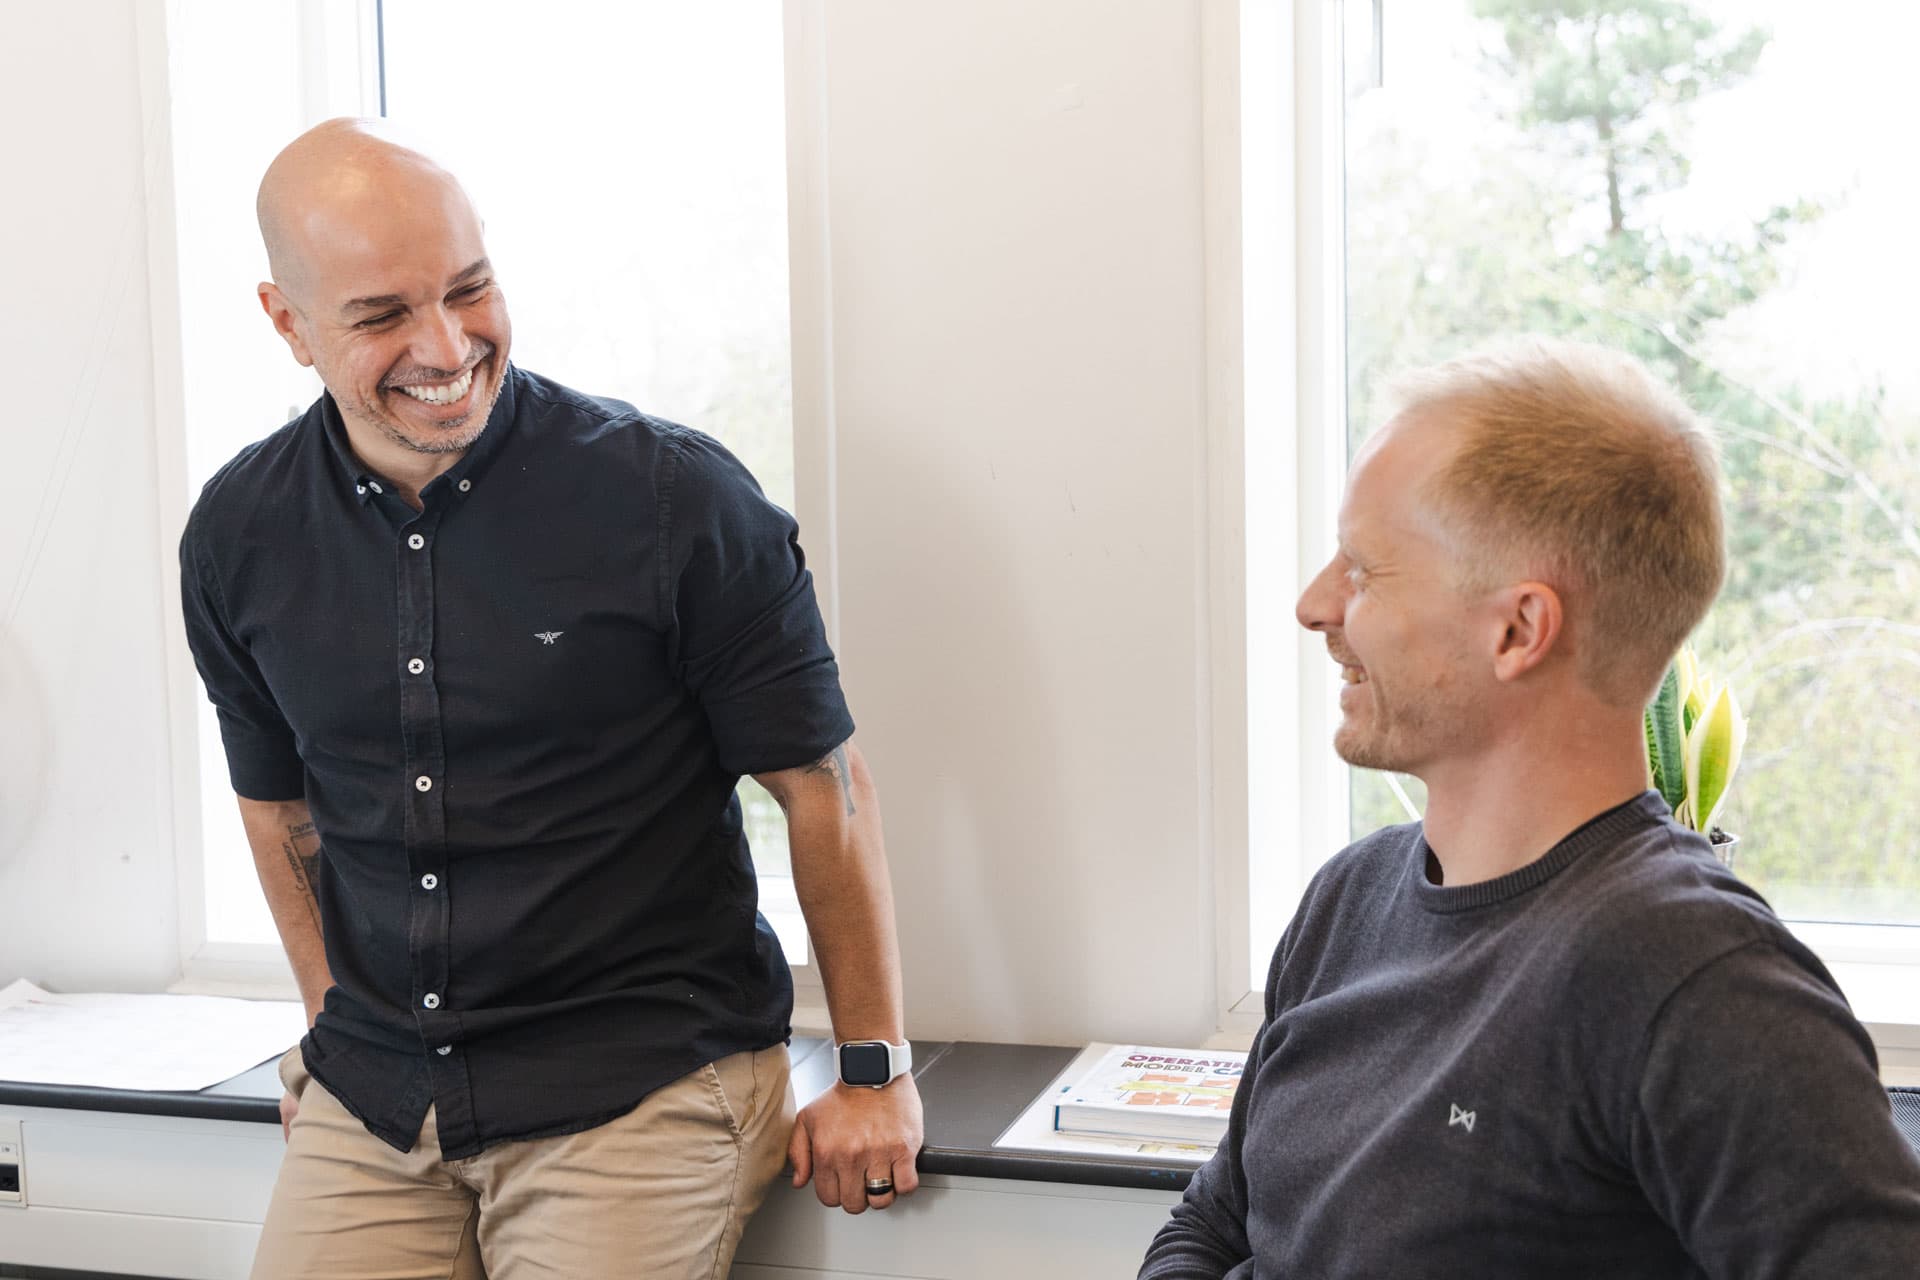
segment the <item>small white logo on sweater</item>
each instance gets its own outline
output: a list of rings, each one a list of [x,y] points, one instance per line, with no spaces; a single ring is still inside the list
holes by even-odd
[[[536,638],[540,640],[546,645],[553,645],[559,637],[563,635],[564,631],[545,631],[538,633],[534,633]]]
[[[1448,1127],[1462,1126],[1467,1132],[1471,1133],[1475,1125],[1477,1112],[1468,1110],[1464,1110],[1456,1104],[1450,1103],[1450,1114],[1448,1122]]]

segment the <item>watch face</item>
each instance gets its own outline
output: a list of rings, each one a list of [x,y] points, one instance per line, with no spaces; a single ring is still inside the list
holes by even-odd
[[[890,1055],[885,1044],[870,1042],[844,1044],[840,1048],[840,1078],[844,1084],[855,1086],[879,1086],[887,1084],[890,1078]]]

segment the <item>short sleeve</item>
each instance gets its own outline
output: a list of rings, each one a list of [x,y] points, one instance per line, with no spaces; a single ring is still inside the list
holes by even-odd
[[[264,801],[297,800],[304,795],[304,771],[292,733],[251,655],[231,631],[219,586],[201,542],[204,535],[196,513],[183,535],[180,546],[182,606],[189,647],[219,721],[232,789],[243,798]]]
[[[852,735],[853,729],[792,516],[767,500],[747,470],[717,443],[693,431],[669,436],[656,481],[660,521],[662,610],[668,621],[668,652],[678,678],[704,708],[722,768],[742,775],[812,764]]]

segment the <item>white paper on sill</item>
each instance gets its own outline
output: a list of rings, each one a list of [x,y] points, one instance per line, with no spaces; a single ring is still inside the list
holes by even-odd
[[[1157,1140],[1135,1140],[1060,1133],[1053,1128],[1056,1098],[1113,1045],[1097,1041],[1085,1047],[1029,1105],[993,1143],[994,1148],[1030,1150],[1048,1153],[1088,1155],[1127,1158],[1149,1157],[1157,1161],[1202,1164],[1213,1156],[1215,1147]]]
[[[51,994],[22,979],[0,990],[0,1081],[153,1091],[198,1091],[224,1081],[281,1054],[301,1039],[307,1025],[301,1003],[182,995]]]

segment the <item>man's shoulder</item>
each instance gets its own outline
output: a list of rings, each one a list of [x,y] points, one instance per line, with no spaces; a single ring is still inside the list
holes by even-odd
[[[623,454],[639,462],[653,465],[666,456],[678,467],[723,463],[739,466],[723,446],[703,432],[667,418],[645,412],[623,399],[584,392],[539,374],[515,366],[520,392],[525,398],[524,416],[542,430],[560,433],[574,445],[596,447],[602,458]]]
[[[633,405],[618,398],[587,393],[515,364],[513,370],[517,393],[526,397],[525,412],[539,420],[611,425],[641,424],[651,420]]]
[[[527,397],[527,412],[535,420],[572,430],[587,440],[618,438],[624,433],[646,438],[665,440],[700,434],[679,423],[643,411],[624,399],[585,392],[540,374],[515,366],[520,393]]]
[[[187,530],[189,536],[226,520],[242,519],[259,507],[261,494],[272,492],[291,477],[293,471],[303,465],[310,432],[320,431],[317,405],[262,438],[246,445],[207,479],[189,515]]]
[[[1406,879],[1409,861],[1417,858],[1422,836],[1422,825],[1416,822],[1382,828],[1359,838],[1337,852],[1311,877],[1295,915],[1293,933],[1302,937],[1312,934],[1336,934],[1359,917],[1373,918],[1388,909],[1388,903]]]
[[[1564,980],[1583,989],[1604,989],[1654,1009],[1691,978],[1731,953],[1761,944],[1784,964],[1806,969],[1826,980],[1817,960],[1793,936],[1760,895],[1716,861],[1688,831],[1670,823],[1592,852],[1557,891],[1544,896],[1536,926],[1544,937],[1552,937],[1564,963],[1557,967]]]
[[[1331,857],[1313,878],[1308,889],[1309,898],[1317,894],[1345,896],[1355,893],[1371,893],[1391,885],[1404,875],[1408,860],[1416,855],[1422,836],[1422,823],[1411,822],[1378,829],[1353,841]]]

